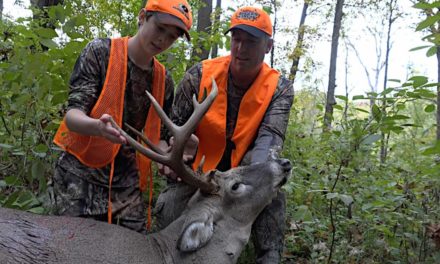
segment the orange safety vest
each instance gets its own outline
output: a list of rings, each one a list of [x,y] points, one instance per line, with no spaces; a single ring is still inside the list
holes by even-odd
[[[226,146],[226,129],[227,107],[227,83],[230,60],[230,56],[225,56],[202,62],[202,75],[200,83],[198,99],[202,100],[205,87],[209,93],[212,87],[211,75],[214,78],[218,86],[218,95],[214,102],[196,129],[196,134],[199,139],[198,151],[194,163],[196,169],[204,155],[205,161],[203,168],[204,172],[215,169],[221,160]],[[240,106],[236,126],[231,140],[233,141],[236,147],[232,152],[231,157],[231,167],[238,167],[249,146],[256,137],[258,129],[272,98],[277,86],[280,74],[265,63],[263,65],[257,77],[243,97]]]
[[[105,81],[100,95],[89,116],[98,119],[105,113],[111,115],[117,124],[122,128],[123,111],[127,71],[128,45],[128,37],[111,39],[111,46],[109,62]],[[67,152],[73,155],[84,164],[90,167],[96,168],[100,168],[111,163],[111,170],[109,184],[110,190],[114,169],[114,160],[120,148],[120,144],[115,144],[102,137],[82,135],[69,130],[63,120],[54,138],[54,143]],[[165,67],[154,58],[152,93],[161,106],[163,106],[165,87]],[[160,133],[161,121],[151,103],[144,129],[144,135],[150,139],[153,143],[157,144],[160,139]],[[152,194],[151,189],[152,183],[151,160],[137,153],[136,159],[139,172],[139,186],[141,191],[145,191],[147,186],[147,178],[150,177],[150,197]],[[111,222],[111,203],[109,199],[109,222]]]

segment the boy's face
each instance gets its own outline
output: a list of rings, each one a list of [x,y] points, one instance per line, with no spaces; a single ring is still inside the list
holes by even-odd
[[[157,18],[153,15],[146,19],[144,11],[139,16],[139,21],[140,25],[139,30],[139,36],[142,47],[147,54],[154,56],[168,49],[181,34],[181,30],[174,26],[169,25],[160,23]]]

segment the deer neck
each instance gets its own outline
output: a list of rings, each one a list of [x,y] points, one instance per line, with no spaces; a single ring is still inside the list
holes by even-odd
[[[189,253],[181,252],[177,249],[177,242],[182,232],[182,228],[187,222],[186,216],[183,215],[161,231],[151,236],[158,245],[164,256],[163,263],[171,264],[172,263],[202,263],[206,264],[225,263],[236,263],[240,254],[248,241],[251,230],[251,224],[245,225],[228,216],[216,220],[214,234],[212,238],[206,245],[195,251]]]

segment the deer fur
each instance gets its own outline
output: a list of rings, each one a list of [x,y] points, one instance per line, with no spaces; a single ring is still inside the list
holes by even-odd
[[[187,208],[180,217],[162,231],[146,236],[118,226],[83,218],[39,215],[11,209],[0,208],[0,263],[150,263],[154,264],[163,263],[235,263],[249,238],[252,224],[258,215],[275,196],[290,174],[291,168],[290,162],[285,159],[275,159],[264,163],[235,168],[225,172],[212,171],[208,177],[218,188],[215,193],[196,192],[187,204]]]

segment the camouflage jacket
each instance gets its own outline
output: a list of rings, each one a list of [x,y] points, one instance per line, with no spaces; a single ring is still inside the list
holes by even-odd
[[[283,147],[284,138],[289,118],[290,109],[293,102],[294,91],[292,82],[280,76],[276,90],[268,107],[262,121],[256,138],[243,159],[241,164],[250,162],[252,163],[265,161],[269,154],[269,148]],[[178,125],[184,124],[189,118],[193,111],[192,98],[194,93],[198,99],[199,88],[202,75],[202,64],[198,63],[188,70],[178,87],[172,109],[172,121]],[[226,128],[226,148],[221,161],[217,168],[223,171],[230,168],[230,157],[232,150],[235,146],[231,140],[236,124],[240,102],[246,91],[234,86],[229,73],[227,90],[228,98]]]
[[[76,63],[69,83],[70,89],[69,93],[67,110],[74,109],[79,109],[88,114],[90,113],[100,95],[106,76],[110,53],[111,39],[96,39],[89,43],[82,52]],[[123,119],[123,123],[127,123],[138,130],[142,130],[146,120],[150,102],[145,92],[147,90],[151,92],[151,85],[153,78],[153,70],[143,70],[138,67],[128,58],[127,75]],[[98,184],[108,185],[108,178],[110,165],[100,169],[93,169],[84,165],[73,156],[63,151],[58,161],[57,165],[74,173],[88,181]],[[115,172],[113,178],[113,187],[126,187],[137,183],[137,178],[130,180],[135,182],[127,182],[124,178],[127,171],[133,172],[136,166],[135,157],[135,151],[129,146],[123,145],[120,149],[115,161]],[[174,94],[174,83],[168,71],[167,70],[165,84],[164,111],[168,114],[171,110]],[[161,135],[166,135],[165,129],[163,126]]]

